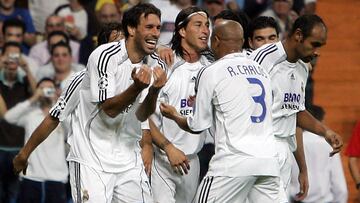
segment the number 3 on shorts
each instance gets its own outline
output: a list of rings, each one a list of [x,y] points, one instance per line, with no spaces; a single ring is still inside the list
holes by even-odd
[[[262,122],[265,118],[266,114],[266,106],[264,98],[265,98],[265,91],[264,87],[262,83],[259,79],[255,78],[247,78],[248,82],[251,84],[259,85],[260,86],[262,91],[260,95],[258,96],[254,96],[252,97],[255,103],[260,104],[262,108],[262,112],[261,112],[260,116],[251,116],[251,121],[254,123],[258,123]]]

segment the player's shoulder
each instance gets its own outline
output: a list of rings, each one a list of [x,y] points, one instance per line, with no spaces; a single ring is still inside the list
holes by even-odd
[[[147,60],[146,64],[152,67],[157,66],[158,66],[165,70],[167,70],[167,67],[168,69],[166,62],[161,59],[158,53],[155,52],[153,53],[149,55],[148,55],[146,60]]]
[[[249,55],[249,58],[261,64],[268,61],[278,61],[283,59],[286,58],[286,54],[282,44],[281,42],[275,42],[277,43],[266,44],[255,50]]]
[[[126,55],[127,55],[126,49],[123,43],[125,43],[124,41],[120,41],[118,42],[114,42],[103,44],[97,47],[91,54],[89,58],[93,60],[105,60],[111,57],[121,58],[121,56]]]

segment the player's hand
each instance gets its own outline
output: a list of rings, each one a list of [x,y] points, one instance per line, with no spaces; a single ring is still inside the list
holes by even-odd
[[[142,65],[139,70],[140,71],[136,71],[136,68],[133,69],[131,75],[131,76],[134,81],[135,86],[139,89],[142,90],[148,87],[150,83],[151,79],[151,69],[146,65]]]
[[[174,172],[179,174],[181,175],[188,174],[188,170],[190,170],[190,168],[189,161],[187,157],[181,150],[177,149],[174,145],[170,144],[166,146],[164,150],[165,150],[167,156],[171,166],[173,168]]]
[[[156,66],[153,70],[154,83],[153,81],[152,87],[154,87],[156,89],[160,89],[166,84],[167,80],[166,72],[161,68],[157,66],[157,68]]]
[[[333,151],[328,155],[332,156],[339,152],[340,152],[341,149],[343,145],[343,142],[342,137],[333,131],[329,129],[328,129],[325,134],[325,140],[330,144],[333,149]]]
[[[157,49],[158,55],[159,53],[160,59],[162,59],[170,68],[173,65],[174,61],[174,54],[172,49],[167,47],[161,46]]]
[[[18,153],[13,160],[13,163],[14,173],[18,175],[21,172],[23,172],[24,175],[26,175],[27,165],[28,167],[28,161],[26,157],[20,153]]]
[[[162,103],[160,105],[160,110],[162,115],[170,119],[173,119],[176,114],[177,116],[177,112],[175,108],[175,107],[172,106],[168,104]]]
[[[151,175],[152,164],[153,156],[153,146],[150,144],[144,144],[142,148],[141,153],[142,158],[145,169],[145,171],[149,178]]]
[[[296,194],[295,199],[298,201],[302,201],[307,195],[309,187],[308,176],[306,172],[300,172],[298,178],[299,183],[300,187],[299,189],[300,189],[298,193]]]

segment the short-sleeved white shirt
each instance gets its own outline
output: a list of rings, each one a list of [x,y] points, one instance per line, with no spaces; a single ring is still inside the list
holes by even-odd
[[[68,139],[71,149],[68,158],[69,161],[75,161],[89,166],[95,169],[107,172],[120,172],[135,167],[136,161],[135,151],[139,150],[137,142],[141,137],[141,132],[140,123],[134,115],[140,101],[140,96],[122,112],[114,118],[111,118],[102,111],[99,104],[107,99],[119,94],[126,90],[133,82],[131,75],[133,68],[141,67],[141,64],[132,64],[128,57],[124,39],[123,41],[105,44],[99,47],[90,55],[86,71],[82,77],[81,88],[76,90],[78,96],[73,99],[75,104],[77,99],[79,103],[71,114],[72,135]],[[63,114],[60,113],[59,119],[65,116],[67,111],[63,111]],[[71,111],[71,106],[68,110]]]
[[[305,111],[305,88],[308,75],[308,69],[306,64],[300,60],[295,63],[291,63],[286,60],[286,53],[281,42],[278,42],[273,44],[263,46],[253,52],[250,56],[251,60],[252,58],[268,71],[271,79],[273,99],[272,116],[273,114],[274,132],[275,136],[282,137],[290,137],[295,135],[296,125],[296,116],[299,111]]]
[[[198,72],[203,67],[210,64],[210,62],[205,56],[201,56],[199,61],[192,63],[185,62],[180,56],[175,56],[174,65],[170,68],[168,81],[159,94],[158,104],[161,102],[167,103],[175,107],[178,112],[183,116],[188,117],[193,115],[193,103],[189,96],[195,96],[195,84]],[[161,115],[159,105],[157,105],[156,113],[152,116],[153,120],[167,139],[179,149],[188,155],[195,154],[201,150],[205,140],[205,132],[198,134],[189,133],[180,129],[175,122]]]
[[[276,157],[275,138],[273,135],[271,109],[271,94],[270,79],[267,73],[256,63],[251,60],[247,59],[245,54],[241,53],[234,53],[225,56],[216,62],[200,71],[197,79],[196,90],[196,103],[193,117],[189,117],[187,121],[191,130],[196,131],[202,131],[215,125],[215,154],[210,163],[208,174],[214,176],[228,176],[233,177],[255,175],[262,175],[277,176],[279,173],[279,165]]]

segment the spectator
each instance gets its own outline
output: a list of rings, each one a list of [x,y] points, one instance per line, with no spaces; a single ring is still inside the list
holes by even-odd
[[[212,19],[222,11],[225,9],[225,5],[224,0],[205,0],[205,7],[207,10],[211,18]]]
[[[280,28],[280,39],[284,39],[287,35],[287,34],[290,30],[294,22],[298,16],[295,11],[292,10],[293,0],[273,0],[270,8],[265,11],[260,15],[263,16],[268,16],[273,17],[278,24]]]
[[[355,126],[353,130],[352,135],[351,137],[345,153],[349,158],[349,167],[352,177],[353,181],[355,182],[355,186],[357,193],[355,201],[358,203],[360,202],[360,176],[359,163],[358,163],[360,155],[360,119]]]
[[[26,64],[20,59],[20,45],[14,42],[8,42],[4,44],[1,60],[4,61],[4,67],[1,68],[0,73],[0,92],[8,109],[11,108],[18,103],[23,101],[30,97],[32,92],[31,88],[31,84],[36,84]],[[15,202],[17,196],[18,186],[18,177],[13,173],[12,160],[24,143],[24,129],[20,127],[10,124],[4,120],[0,120],[0,187],[0,202],[8,203],[9,202]],[[18,73],[19,65],[28,75],[23,77]],[[17,48],[17,55],[14,53]]]
[[[57,30],[56,35],[63,35],[63,38],[68,40],[65,41],[69,41],[69,44],[73,52],[72,53],[72,58],[73,62],[77,63],[79,62],[79,58],[80,44],[77,42],[73,40],[69,39],[68,35],[64,32],[66,32],[65,28],[64,19],[61,17],[56,15],[52,15],[47,18],[45,31],[46,29],[46,40],[37,44],[30,49],[30,51],[29,56],[37,61],[40,66],[44,65],[48,63],[50,59],[49,38],[51,38],[50,35],[52,33],[55,35],[53,32]]]
[[[28,10],[20,8],[16,8],[15,5],[15,0],[0,0],[0,21],[4,21],[6,20],[15,18],[21,20],[25,23],[25,28],[26,28],[24,37],[24,41],[26,45],[30,47],[36,43],[35,29],[32,20],[31,16]]]
[[[32,17],[36,32],[43,33],[47,32],[44,30],[47,19],[48,16],[54,13],[55,9],[59,6],[67,3],[67,0],[30,0],[32,1],[28,1],[29,5],[29,10]]]
[[[37,62],[29,57],[23,52],[27,50],[26,46],[21,46],[23,45],[24,33],[24,24],[21,20],[15,19],[5,20],[3,27],[2,26],[2,31],[4,35],[4,42],[15,42],[21,45],[20,53],[23,60],[27,63],[32,74],[36,73],[38,66]],[[23,70],[20,70],[20,73],[23,74]]]
[[[84,8],[80,3],[78,0],[69,0],[69,4],[67,4],[60,6],[56,9],[55,14],[64,17],[65,21],[65,27],[68,34],[73,38],[79,41],[85,38],[87,34],[88,17],[87,13]]]
[[[65,83],[68,78],[75,72],[80,70],[84,68],[82,65],[72,63],[71,54],[71,49],[67,43],[60,41],[51,47],[51,63],[48,64],[40,68],[37,74],[36,75],[37,79],[40,79],[45,77],[50,78],[54,80],[58,88],[59,86],[61,91],[65,86]]]
[[[29,158],[29,164],[26,174],[21,175],[20,187],[19,191],[18,202],[43,202],[41,201],[56,203],[66,203],[66,189],[65,184],[68,179],[68,169],[65,157],[65,132],[59,125],[50,135],[46,142],[37,149]],[[20,103],[8,110],[4,117],[6,121],[12,124],[20,126],[25,129],[25,141],[27,141],[36,128],[41,122],[57,98],[56,94],[54,81],[50,79],[46,78],[40,81],[36,90],[32,97]]]
[[[336,153],[333,157],[329,157],[329,153],[333,150],[327,143],[323,137],[307,131],[303,131],[303,141],[305,156],[307,165],[309,184],[308,196],[300,202],[307,203],[323,203],[327,202],[340,203],[347,203],[347,188],[340,155]],[[293,160],[292,171],[292,179],[290,184],[291,198],[295,199],[299,188],[297,179],[299,171],[297,165]],[[308,109],[317,120],[323,121],[325,113],[322,107],[314,105]]]
[[[114,3],[104,3],[100,8],[97,14],[98,20],[100,24],[108,23],[112,22],[116,22],[120,23],[121,21],[121,14]]]
[[[158,45],[169,45],[175,29],[175,19],[178,14],[181,10],[181,8],[177,5],[176,4],[177,1],[165,0],[151,0],[150,3],[159,8],[162,8],[161,19],[161,24],[162,24],[160,32],[160,37],[158,41]]]

